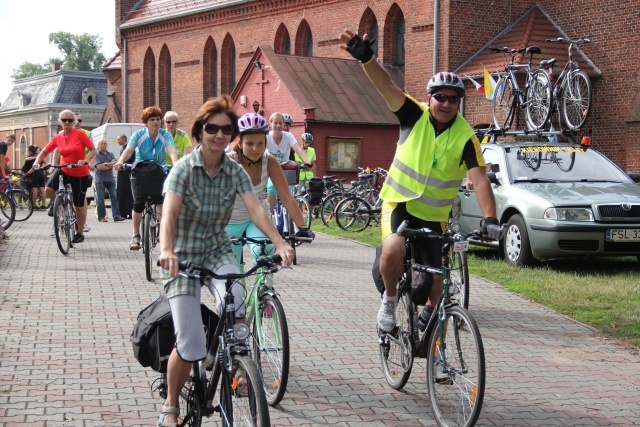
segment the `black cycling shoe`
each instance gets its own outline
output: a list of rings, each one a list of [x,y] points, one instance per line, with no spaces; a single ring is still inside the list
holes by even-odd
[[[72,241],[72,243],[80,243],[84,241],[84,235],[77,233],[76,233]]]

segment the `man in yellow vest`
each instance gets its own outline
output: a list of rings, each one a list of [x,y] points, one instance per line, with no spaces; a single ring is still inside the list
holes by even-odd
[[[405,239],[396,234],[397,228],[404,220],[408,220],[412,228],[428,228],[441,232],[447,220],[462,180],[468,169],[484,218],[482,232],[487,237],[496,241],[500,236],[500,229],[496,214],[495,200],[485,170],[485,164],[478,140],[472,128],[458,111],[460,99],[464,96],[465,89],[462,80],[455,74],[448,72],[439,72],[431,78],[427,86],[427,104],[418,102],[393,83],[388,73],[376,59],[367,34],[362,38],[347,29],[340,37],[341,47],[361,62],[368,77],[385,99],[388,105],[400,121],[400,136],[393,162],[380,195],[384,201],[382,207],[382,252],[380,260],[380,269],[385,287],[382,303],[377,318],[378,329],[389,332],[395,327],[395,308],[397,300],[396,284],[402,274],[405,254]],[[441,247],[438,241],[428,239],[421,249],[423,261],[434,267],[441,266]],[[442,277],[436,276],[430,291],[428,303],[422,316],[430,314],[442,291]]]

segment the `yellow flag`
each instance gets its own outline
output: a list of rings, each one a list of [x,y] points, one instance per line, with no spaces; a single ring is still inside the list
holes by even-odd
[[[485,96],[488,100],[492,100],[494,91],[496,84],[488,70],[482,65],[484,72],[484,84]]]

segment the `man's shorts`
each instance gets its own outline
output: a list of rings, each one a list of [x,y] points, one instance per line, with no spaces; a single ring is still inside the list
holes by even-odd
[[[416,229],[425,228],[425,227],[438,232],[442,232],[444,225],[440,222],[427,221],[416,217],[407,212],[406,203],[383,202],[381,208],[381,222],[382,242],[389,234],[395,234],[398,228],[405,220],[409,220],[409,228]],[[423,263],[435,268],[439,268],[442,264],[441,260],[442,244],[438,239],[420,239],[420,257]]]
[[[85,205],[86,191],[90,187],[91,183],[89,175],[82,177],[72,177],[63,173],[62,173],[64,185],[70,184],[72,189],[74,206],[78,207],[82,207]],[[59,184],[58,177],[61,172],[57,169],[47,183],[47,187],[57,191]]]

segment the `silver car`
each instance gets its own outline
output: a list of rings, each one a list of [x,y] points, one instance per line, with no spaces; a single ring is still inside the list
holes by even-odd
[[[507,263],[514,265],[527,265],[539,260],[592,256],[640,256],[640,186],[636,184],[640,179],[638,174],[627,175],[605,156],[593,149],[579,144],[536,142],[501,142],[481,145],[496,200],[498,220],[507,227],[498,246]],[[482,215],[474,192],[462,187],[452,211],[463,232],[479,229]]]

